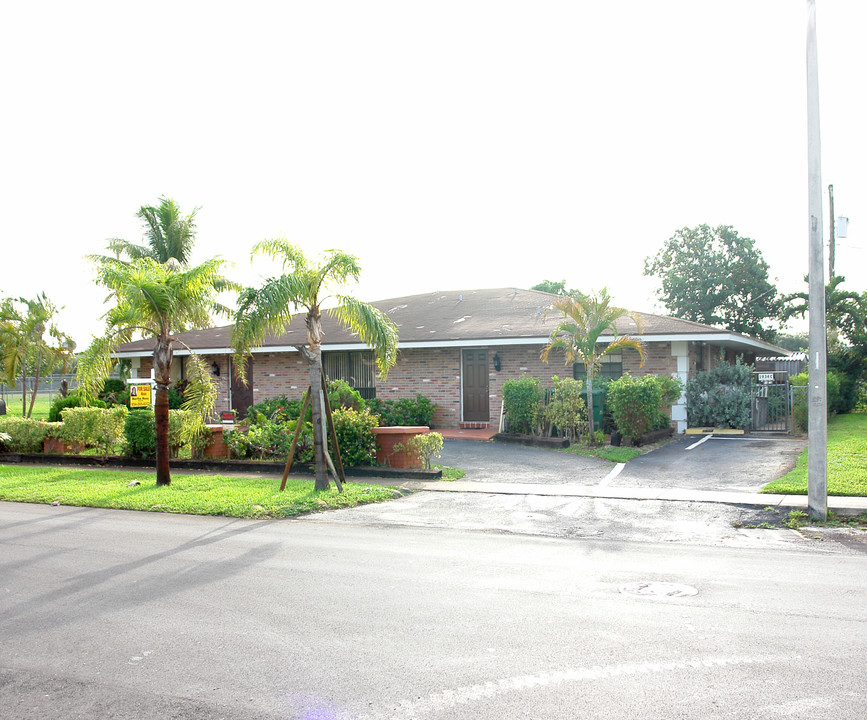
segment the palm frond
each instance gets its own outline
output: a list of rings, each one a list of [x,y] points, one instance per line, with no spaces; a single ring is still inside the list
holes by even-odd
[[[181,409],[193,412],[202,423],[213,414],[218,394],[218,387],[212,382],[209,370],[199,355],[191,351],[186,364],[186,373],[189,383],[184,392],[185,399]]]
[[[328,311],[357,334],[362,341],[373,348],[379,370],[383,378],[387,377],[389,370],[396,364],[398,345],[398,330],[392,321],[383,313],[373,306],[350,296],[338,296],[338,306]]]

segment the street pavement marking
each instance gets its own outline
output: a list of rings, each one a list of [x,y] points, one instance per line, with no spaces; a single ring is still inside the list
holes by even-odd
[[[700,440],[696,442],[685,448],[688,451],[693,449],[697,447],[711,439],[713,436],[712,434],[706,436]]]
[[[618,463],[608,474],[605,478],[602,479],[598,485],[598,487],[604,487],[608,485],[611,481],[619,475],[626,465],[626,463]]]
[[[679,671],[687,671],[725,667],[779,663],[791,664],[800,661],[800,655],[782,655],[753,656],[722,658],[700,658],[686,661],[614,665],[606,667],[598,666],[511,677],[432,693],[416,700],[402,702],[387,714],[359,715],[360,720],[407,720],[434,713],[439,714],[452,708],[460,707],[466,710],[466,704],[491,699],[505,694],[570,683],[602,680],[613,677]]]

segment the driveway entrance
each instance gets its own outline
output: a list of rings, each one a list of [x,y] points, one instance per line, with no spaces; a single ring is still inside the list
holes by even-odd
[[[614,463],[596,458],[577,456],[566,452],[499,443],[446,439],[439,464],[464,470],[467,474],[465,480],[475,482],[565,484],[592,486],[602,484],[612,487],[640,487],[743,491],[754,492],[789,471],[806,445],[806,440],[783,438],[748,436],[683,436],[658,449],[634,459],[620,468]]]

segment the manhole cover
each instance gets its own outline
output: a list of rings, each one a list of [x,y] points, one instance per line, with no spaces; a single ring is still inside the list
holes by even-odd
[[[636,582],[620,586],[620,592],[628,594],[657,596],[672,597],[688,597],[698,595],[698,589],[688,585],[664,582]]]

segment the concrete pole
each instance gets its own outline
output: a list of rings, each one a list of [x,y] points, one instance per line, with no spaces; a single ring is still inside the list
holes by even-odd
[[[829,213],[830,217],[829,228],[830,235],[829,242],[829,282],[832,281],[835,275],[835,231],[834,198],[833,184],[829,184],[828,188],[829,196]]]
[[[808,482],[808,515],[814,519],[825,520],[827,516],[827,419],[825,297],[823,242],[820,127],[819,119],[818,67],[816,33],[816,0],[807,0],[807,41],[806,46],[807,68],[808,161],[809,217],[809,359]]]

